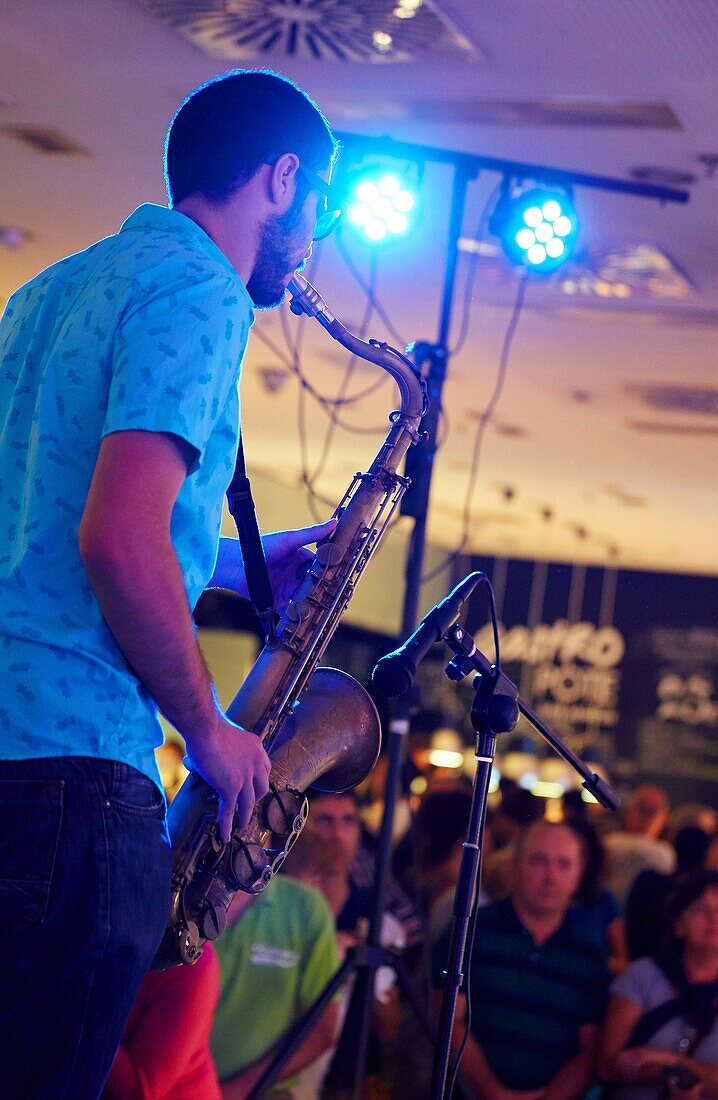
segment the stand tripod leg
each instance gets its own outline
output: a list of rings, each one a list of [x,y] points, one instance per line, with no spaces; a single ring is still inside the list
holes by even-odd
[[[317,999],[284,1037],[272,1061],[249,1095],[247,1100],[260,1100],[277,1080],[283,1068],[298,1048],[305,1037],[312,1029],[336,993],[342,986],[352,972],[356,964],[350,954],[336,973],[327,984]]]

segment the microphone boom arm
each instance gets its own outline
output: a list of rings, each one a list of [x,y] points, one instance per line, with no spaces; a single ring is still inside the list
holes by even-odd
[[[446,667],[446,675],[453,680],[461,680],[473,670],[477,675],[479,682],[474,681],[474,687],[478,689],[487,679],[493,682],[493,690],[496,694],[507,696],[514,700],[519,711],[550,746],[583,779],[582,786],[606,808],[616,812],[620,807],[620,799],[611,786],[596,773],[592,772],[576,754],[567,746],[558,733],[551,729],[529,705],[521,698],[517,687],[509,677],[478,650],[471,634],[458,624],[453,624],[445,635],[445,640],[456,655]]]

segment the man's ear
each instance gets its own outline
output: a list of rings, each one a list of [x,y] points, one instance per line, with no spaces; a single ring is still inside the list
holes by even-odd
[[[279,207],[278,213],[285,213],[289,208],[294,198],[297,172],[300,161],[295,153],[283,153],[270,168],[268,183],[269,199],[275,205]]]

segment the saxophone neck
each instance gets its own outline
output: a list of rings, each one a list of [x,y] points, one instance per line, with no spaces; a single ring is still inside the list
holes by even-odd
[[[319,293],[304,277],[297,273],[289,282],[288,289],[292,297],[290,308],[296,315],[305,314],[316,319],[332,337],[354,355],[381,367],[390,374],[398,386],[401,397],[401,415],[416,428],[427,409],[427,397],[425,381],[410,358],[387,344],[373,340],[365,341],[349,331],[332,313]]]

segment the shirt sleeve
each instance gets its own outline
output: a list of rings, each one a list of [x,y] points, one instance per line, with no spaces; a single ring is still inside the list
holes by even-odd
[[[652,999],[650,993],[652,986],[655,987],[657,976],[657,968],[654,962],[649,958],[642,958],[631,963],[623,973],[616,978],[611,987],[611,993],[620,995],[640,1006],[644,1011],[651,1007]]]
[[[124,430],[145,430],[172,433],[187,441],[197,452],[195,466],[199,466],[219,413],[227,401],[231,389],[236,387],[251,322],[249,309],[230,277],[216,272],[197,281],[184,280],[128,306],[116,336],[109,401],[102,435]]]
[[[300,1005],[303,1011],[316,1000],[340,966],[340,957],[336,937],[334,917],[324,897],[316,891],[312,891],[312,909],[307,918],[308,932],[308,946],[304,956],[299,989]]]

